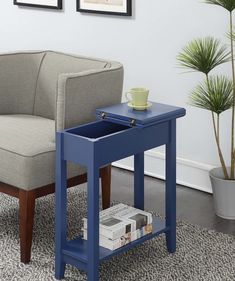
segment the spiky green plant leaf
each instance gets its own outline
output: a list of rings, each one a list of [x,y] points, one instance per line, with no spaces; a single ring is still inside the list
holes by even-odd
[[[234,28],[232,32],[228,32],[227,35],[227,36],[230,40],[232,38],[234,42],[235,40],[235,32]]]
[[[214,112],[217,114],[220,114],[225,111],[229,109],[233,106],[233,83],[227,78],[223,76],[212,76],[202,84],[198,85],[195,89],[190,96],[190,104],[194,106]]]
[[[225,45],[221,45],[219,40],[215,39],[211,37],[205,37],[207,38],[197,39],[192,41],[188,43],[188,45],[184,47],[182,52],[177,56],[177,60],[178,60],[181,67],[187,68],[207,74],[214,68],[219,65],[229,61],[230,59],[230,55]]]
[[[205,3],[211,4],[218,5],[224,8],[230,12],[232,12],[235,8],[235,0],[205,0]]]
[[[235,33],[234,28],[232,32],[230,31],[229,30],[226,34],[226,36],[230,41],[232,37],[233,41],[235,41]]]
[[[235,40],[235,31],[233,29],[232,33],[229,34],[231,39],[231,36],[234,42]]]

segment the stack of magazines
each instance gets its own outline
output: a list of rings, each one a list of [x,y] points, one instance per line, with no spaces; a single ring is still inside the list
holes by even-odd
[[[100,212],[100,222],[99,229],[100,233],[99,240],[99,245],[110,250],[115,250],[125,245],[146,235],[152,233],[152,214],[135,208],[121,203]],[[83,226],[82,230],[83,234],[83,239],[87,240],[87,220],[85,217],[83,220]]]

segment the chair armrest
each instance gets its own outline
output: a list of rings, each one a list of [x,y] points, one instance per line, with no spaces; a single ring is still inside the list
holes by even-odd
[[[121,64],[113,62],[111,68],[104,69],[85,71],[74,74],[60,74],[58,81],[58,86],[56,106],[56,131],[61,130],[78,125],[89,122],[95,119],[95,109],[121,102],[123,82],[123,68]]]

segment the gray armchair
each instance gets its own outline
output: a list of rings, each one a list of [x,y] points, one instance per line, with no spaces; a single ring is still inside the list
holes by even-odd
[[[81,57],[50,51],[42,51],[40,52],[25,52],[0,55],[0,182],[0,192],[19,198],[19,213],[21,261],[27,264],[30,260],[33,227],[35,199],[55,191],[55,131],[94,120],[94,113],[96,108],[114,104],[120,102],[123,82],[123,66],[119,63],[91,58]],[[86,182],[86,168],[69,163],[68,170],[68,187]],[[101,169],[103,208],[109,207],[110,202],[110,166]]]

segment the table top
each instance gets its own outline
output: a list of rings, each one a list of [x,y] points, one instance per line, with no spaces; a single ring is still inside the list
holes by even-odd
[[[125,121],[129,122],[134,119],[137,125],[144,125],[161,122],[165,120],[180,118],[186,114],[186,110],[183,108],[169,105],[160,103],[151,102],[152,106],[146,110],[141,111],[137,110],[134,110],[127,105],[127,103],[122,103],[107,107],[96,109],[96,115],[99,116],[104,112],[107,119],[115,119],[116,123],[119,119],[121,122]]]

